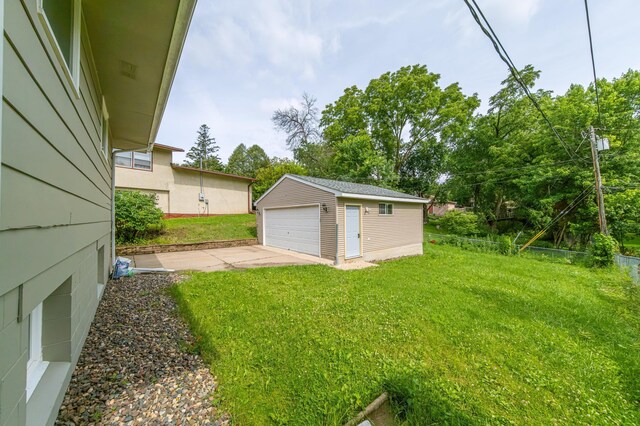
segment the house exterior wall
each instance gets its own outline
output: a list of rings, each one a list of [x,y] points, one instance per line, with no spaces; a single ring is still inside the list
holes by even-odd
[[[164,149],[153,149],[153,169],[149,171],[116,166],[116,188],[138,190],[149,193],[155,193],[158,197],[158,206],[166,215],[231,214],[249,213],[250,209],[250,192],[248,180],[203,173],[203,191],[209,202],[208,209],[205,203],[199,201],[200,185],[200,174],[195,171],[171,168],[172,152]]]
[[[38,17],[36,0],[5,0],[0,7],[4,7],[1,72],[3,90],[1,124],[0,215],[0,358],[0,425],[17,424],[51,424],[54,420],[93,317],[109,270],[110,212],[110,163],[101,150],[101,133],[102,119],[101,94],[86,33],[82,32],[80,55],[79,96],[73,90]],[[50,363],[28,403],[25,391],[29,335],[29,314],[39,303],[43,303],[43,355]]]
[[[345,204],[361,206],[361,219],[362,259],[367,260],[378,260],[407,255],[422,254],[423,233],[422,220],[423,204],[393,202],[393,215],[380,215],[378,207],[379,201],[369,200],[337,198],[337,221],[339,229],[338,252],[340,262],[345,260]]]
[[[336,199],[333,193],[315,188],[288,178],[285,178],[264,197],[256,206],[259,212],[256,216],[258,240],[259,244],[263,244],[263,216],[262,211],[264,208],[283,207],[311,204],[326,204],[328,212],[320,211],[320,229],[321,257],[334,260],[336,249],[335,245],[336,207]]]

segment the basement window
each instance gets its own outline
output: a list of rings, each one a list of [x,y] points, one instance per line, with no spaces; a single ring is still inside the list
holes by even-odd
[[[43,304],[41,303],[29,314],[29,358],[27,364],[27,374],[26,397],[28,401],[47,368],[48,362],[43,360],[42,338],[43,318],[42,314],[43,310]]]
[[[379,215],[392,215],[393,213],[393,204],[391,203],[380,203],[379,206]]]
[[[38,14],[45,30],[47,36],[53,47],[56,57],[61,64],[64,72],[72,87],[76,95],[79,96],[80,48],[81,28],[80,24],[81,14],[81,0],[38,0]]]

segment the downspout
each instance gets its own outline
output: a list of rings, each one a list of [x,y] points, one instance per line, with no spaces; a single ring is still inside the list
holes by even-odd
[[[122,152],[151,152],[151,149],[145,148],[144,149],[132,150],[112,149],[111,158],[111,264],[112,272],[115,266],[116,256],[115,231],[115,175],[116,165],[115,158],[117,153]],[[132,157],[132,163],[133,161],[133,155]]]
[[[252,180],[248,185],[248,213],[252,213],[253,212],[252,199],[252,186],[254,182]]]

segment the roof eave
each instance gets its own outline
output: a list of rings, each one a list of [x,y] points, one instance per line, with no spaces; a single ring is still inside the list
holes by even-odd
[[[196,0],[180,0],[180,2],[172,35],[163,74],[158,97],[155,109],[150,133],[147,145],[148,149],[152,150],[166,106],[173,83],[188,31],[196,5]]]
[[[424,199],[410,198],[393,197],[372,195],[356,194],[348,193],[342,193],[336,197],[343,198],[350,198],[355,199],[387,201],[408,203],[423,204],[429,203],[429,200]]]

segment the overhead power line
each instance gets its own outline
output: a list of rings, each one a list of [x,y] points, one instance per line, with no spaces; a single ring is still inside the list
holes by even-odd
[[[589,39],[590,51],[594,82],[595,93],[599,124],[602,126],[602,120],[599,99],[599,94],[596,69],[594,54],[592,36],[589,11],[588,4],[588,0],[584,0],[588,33]]]
[[[464,0],[471,13],[472,16],[483,32],[493,44],[494,48],[503,62],[507,65],[511,74],[543,118],[544,120],[570,157],[574,159],[574,154],[562,137],[560,135],[540,106],[538,102],[532,94],[508,54],[475,0]],[[482,22],[480,18],[482,16]]]
[[[572,163],[582,160],[581,158],[574,158],[576,159],[567,160],[553,163],[543,164],[545,163],[531,165],[527,166],[508,168],[499,169],[487,170],[472,172],[453,173],[449,173],[448,176],[453,177],[472,175],[476,175],[494,173],[516,171],[530,169],[534,169],[550,167]]]

